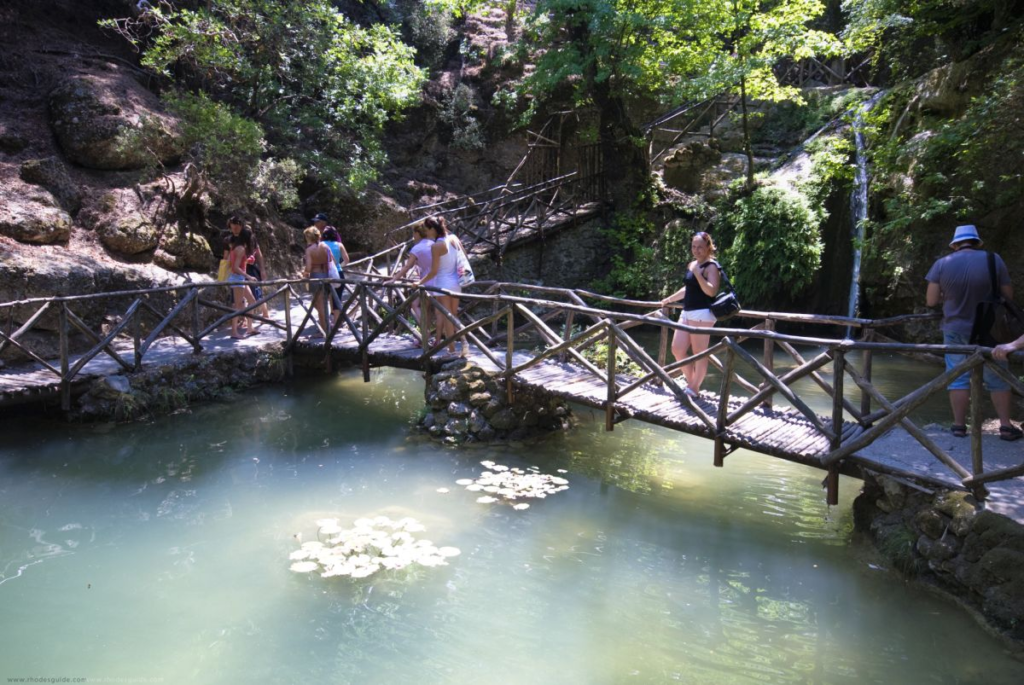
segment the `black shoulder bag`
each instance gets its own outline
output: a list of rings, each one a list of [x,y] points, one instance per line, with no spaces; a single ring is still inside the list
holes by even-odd
[[[997,277],[994,253],[987,252],[988,267],[990,276],[991,292],[989,299],[978,303],[969,344],[981,345],[987,347],[1011,342],[1024,335],[1024,312],[1016,305],[1002,296]]]
[[[709,308],[717,321],[724,321],[730,319],[741,310],[741,305],[736,295],[735,290],[720,264],[714,262],[719,269],[720,273],[720,284],[718,293],[710,305]]]

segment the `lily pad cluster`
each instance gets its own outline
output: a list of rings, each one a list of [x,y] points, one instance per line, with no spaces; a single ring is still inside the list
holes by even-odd
[[[353,528],[343,529],[336,519],[318,519],[318,540],[302,543],[300,549],[291,553],[289,558],[293,561],[290,570],[300,573],[320,572],[321,577],[348,576],[352,578],[365,578],[383,569],[398,570],[416,564],[426,567],[447,566],[447,559],[460,555],[460,550],[454,547],[437,547],[430,540],[416,539],[413,534],[425,531],[425,526],[409,516],[396,521],[384,516],[355,520]]]
[[[487,460],[479,462],[489,470],[482,472],[478,479],[457,479],[456,484],[464,486],[468,491],[487,493],[477,498],[477,503],[488,504],[501,501],[510,502],[515,510],[526,510],[530,505],[524,502],[516,503],[518,499],[531,498],[542,499],[552,494],[568,489],[568,480],[562,477],[541,473],[537,467],[530,467],[526,470],[516,467],[510,467]],[[564,469],[558,473],[565,473]]]

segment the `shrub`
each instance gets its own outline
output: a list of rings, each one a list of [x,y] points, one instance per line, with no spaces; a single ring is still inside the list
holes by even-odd
[[[823,247],[819,230],[821,217],[811,209],[805,197],[795,192],[776,187],[766,186],[757,189],[749,196],[737,200],[724,218],[734,231],[735,239],[724,255],[724,265],[745,306],[782,304],[795,301],[812,282],[820,266]]]

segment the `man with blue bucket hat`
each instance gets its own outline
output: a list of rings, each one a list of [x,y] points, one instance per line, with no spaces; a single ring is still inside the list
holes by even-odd
[[[946,345],[969,345],[977,306],[991,295],[991,280],[988,263],[988,253],[980,249],[983,244],[975,225],[961,225],[956,228],[950,246],[953,252],[935,262],[925,277],[928,283],[926,295],[927,306],[932,307],[943,304],[943,316],[941,327]],[[984,371],[984,385],[989,392],[1000,422],[999,436],[1004,440],[1019,440],[1024,433],[1010,421],[1012,397],[1008,384],[986,367]],[[953,416],[951,432],[955,437],[967,436],[966,418],[970,389],[969,374],[964,374],[952,382],[948,387]],[[1004,298],[1012,301],[1013,291],[1007,267],[999,255],[994,254],[996,279]],[[946,354],[945,359],[947,371],[967,358],[962,354]]]

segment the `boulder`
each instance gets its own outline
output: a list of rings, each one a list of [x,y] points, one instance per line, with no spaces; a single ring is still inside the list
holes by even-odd
[[[182,146],[177,119],[163,112],[158,99],[127,74],[116,70],[108,72],[76,74],[66,78],[51,92],[48,100],[50,121],[58,141],[70,161],[89,168],[104,170],[122,170],[137,169],[152,165],[173,163],[181,156]]]
[[[0,191],[0,233],[24,243],[48,244],[67,241],[70,237],[72,220],[70,215],[62,208],[50,192],[41,188],[37,188],[30,195],[14,197],[4,191]]]
[[[178,258],[178,262],[185,268],[203,271],[211,270],[214,265],[213,253],[206,238],[196,233],[184,232],[177,227],[168,226],[164,231],[160,241],[160,249]]]
[[[56,157],[28,160],[22,163],[20,169],[20,178],[27,183],[43,187],[51,193],[65,210],[72,213],[77,212],[81,205],[82,199],[80,190],[72,180],[64,163]]]
[[[488,419],[493,428],[504,431],[509,430],[516,426],[518,423],[513,411],[511,408],[503,408]]]
[[[145,217],[135,214],[120,216],[113,216],[96,227],[96,232],[105,246],[115,252],[127,255],[133,255],[156,248],[159,241],[159,234],[155,226]]]

